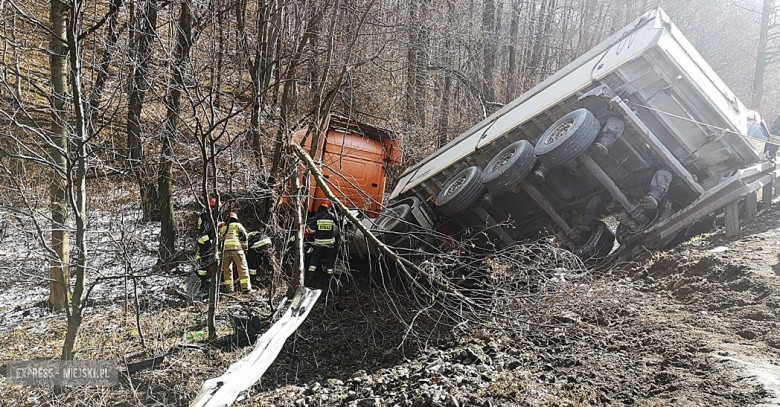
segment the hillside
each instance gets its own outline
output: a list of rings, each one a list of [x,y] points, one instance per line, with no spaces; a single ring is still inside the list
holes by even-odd
[[[581,287],[566,302],[574,307],[564,314],[550,316],[553,325],[532,327],[523,333],[504,332],[465,325],[453,330],[422,324],[409,338],[397,315],[405,309],[388,305],[390,293],[363,274],[344,275],[341,286],[326,293],[263,379],[237,405],[255,406],[348,405],[626,405],[775,405],[780,402],[780,332],[777,313],[780,289],[777,278],[780,249],[780,211],[775,206],[765,211],[735,239],[725,239],[722,229],[696,238],[667,253],[649,253],[631,264],[624,264],[568,282]],[[216,376],[250,348],[217,348],[202,341],[204,304],[187,305],[173,289],[184,277],[183,272],[167,276],[146,275],[138,278],[139,308],[146,348],[140,346],[131,297],[127,304],[121,279],[93,293],[89,322],[82,328],[80,358],[115,358],[127,364],[166,354],[158,365],[129,374],[119,387],[102,390],[81,388],[56,397],[49,389],[2,384],[5,400],[16,405],[79,405],[182,405],[192,398],[206,378]],[[3,264],[18,264],[16,268],[3,268],[4,294],[1,328],[8,333],[0,341],[0,358],[7,360],[48,358],[56,355],[62,317],[44,310],[45,289],[29,276],[20,281],[13,275],[30,276],[36,267],[17,252],[2,251]],[[245,317],[248,309],[265,322],[270,314],[266,287],[249,297],[224,297],[226,309],[219,323],[222,336],[232,331],[228,316]],[[139,250],[133,264],[140,265],[153,259],[149,230],[139,228],[135,237]],[[563,300],[552,289],[536,310],[555,309],[554,302]],[[14,233],[9,233],[2,242],[7,245]],[[572,294],[564,285],[558,292]],[[322,279],[313,284],[325,288]],[[98,265],[108,276],[110,269]]]
[[[739,231],[738,218],[749,220],[777,188],[776,145],[780,140],[780,37],[780,2],[773,0],[647,0],[631,2],[604,0],[313,0],[288,2],[237,0],[0,2],[0,406],[181,406],[190,404],[206,383],[249,354],[262,334],[285,323],[287,310],[299,320],[266,371],[235,403],[240,406],[544,406],[633,405],[780,406],[780,204],[771,204]],[[235,287],[214,277],[196,299],[199,270],[222,267],[227,239],[235,249],[247,242],[237,221],[261,238],[270,260],[251,291],[238,273]],[[45,369],[15,370],[19,363],[78,365],[103,362],[117,378],[105,387],[18,384],[12,375],[44,375]],[[305,270],[314,250],[335,256],[335,275]],[[322,290],[311,311],[289,305],[294,295]],[[691,236],[712,220],[716,226],[702,235]]]

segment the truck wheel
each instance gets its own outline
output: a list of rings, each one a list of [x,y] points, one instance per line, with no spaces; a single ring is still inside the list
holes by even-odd
[[[600,122],[588,109],[580,108],[565,115],[559,119],[542,134],[534,149],[536,156],[549,168],[561,166],[576,159],[584,153],[593,142],[600,132]]]
[[[401,204],[385,209],[383,212],[375,227],[381,240],[387,245],[392,246],[398,246],[402,240],[410,231],[413,218],[411,211],[411,206],[408,204]]]
[[[531,171],[536,162],[536,158],[533,146],[526,140],[521,140],[511,144],[502,150],[490,161],[485,169],[482,173],[481,181],[490,192],[496,195],[509,190],[526,177]]]
[[[392,232],[396,234],[400,234],[408,232],[410,229],[410,223],[412,220],[411,207],[407,204],[401,204],[385,209],[382,213],[379,220],[377,222],[376,227],[381,233]]]
[[[459,213],[473,204],[483,194],[483,186],[481,182],[481,172],[480,168],[476,166],[472,166],[460,171],[449,178],[436,198],[436,204],[440,211],[446,216],[451,217]]]
[[[615,240],[615,235],[604,222],[597,220],[592,223],[590,227],[591,233],[587,241],[581,246],[575,250],[575,254],[583,260],[587,264],[591,265],[606,257],[612,250]]]

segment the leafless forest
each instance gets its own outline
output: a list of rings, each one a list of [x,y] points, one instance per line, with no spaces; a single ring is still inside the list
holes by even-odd
[[[177,361],[160,372],[132,378],[104,399],[94,391],[44,392],[28,397],[27,389],[12,388],[8,394],[23,405],[61,404],[185,405],[203,381],[223,369],[235,357],[173,345],[177,326],[205,325],[205,309],[171,310],[135,284],[138,278],[159,275],[183,275],[192,268],[194,219],[215,193],[252,228],[265,227],[282,243],[293,220],[277,210],[283,188],[295,176],[299,163],[289,149],[291,133],[303,129],[317,135],[328,113],[336,112],[391,129],[404,136],[404,166],[410,166],[468,129],[651,8],[661,6],[725,82],[749,108],[759,111],[770,125],[780,113],[780,5],[773,0],[637,0],[419,0],[174,0],[0,0],[0,243],[0,284],[8,315],[24,312],[14,305],[30,286],[45,287],[46,299],[39,312],[48,328],[43,335],[27,325],[0,327],[1,342],[35,341],[36,350],[12,348],[0,358],[95,358],[102,350],[107,359],[148,358],[164,353]],[[476,264],[441,253],[418,265],[428,276],[437,274],[436,264],[462,264],[460,277],[478,274],[493,277],[492,292],[464,291],[477,301],[470,310],[460,310],[453,299],[429,301],[411,284],[392,295],[390,287],[362,293],[373,306],[393,308],[379,320],[360,315],[360,345],[372,349],[361,361],[378,369],[437,342],[416,327],[418,315],[436,322],[429,310],[438,307],[447,327],[473,327],[480,317],[512,334],[523,331],[526,336],[504,338],[529,348],[562,339],[547,332],[571,321],[567,308],[585,310],[595,327],[605,320],[642,319],[616,309],[621,300],[641,310],[650,299],[599,296],[622,291],[608,281],[591,291],[562,287],[556,269],[585,271],[566,254],[515,266],[524,270],[546,270],[541,283],[528,276],[507,278],[493,262]],[[360,368],[318,376],[311,362],[298,377],[299,352],[288,351],[263,385],[264,398],[250,398],[249,405],[387,405],[403,405],[403,399],[361,394],[311,401],[306,389],[284,390],[287,385],[332,379],[350,386]],[[514,376],[509,386],[481,391],[478,399],[412,398],[407,405],[469,405],[485,401],[555,405],[620,404],[649,399],[658,394],[625,396],[600,390],[597,385],[550,391]],[[101,309],[100,285],[118,283],[120,309]],[[120,340],[107,334],[94,336],[95,325],[117,318],[128,333]],[[761,398],[755,393],[732,392],[729,399],[703,398],[712,404],[753,402]],[[522,320],[539,324],[538,338],[509,315],[517,309],[536,316]],[[532,244],[503,255],[502,259],[534,258],[540,249]],[[485,360],[488,346],[476,349],[467,342],[463,359]],[[403,385],[388,378],[385,387],[372,382],[377,395]],[[188,366],[186,352],[196,352],[206,363]],[[311,323],[306,341],[318,341],[319,324]],[[722,390],[714,384],[731,376],[712,376],[708,395]],[[534,364],[556,366],[562,361],[536,356]],[[365,352],[347,346],[338,349],[339,356]],[[136,253],[148,253],[155,261],[138,263]],[[285,292],[268,292],[268,307]],[[481,372],[500,383],[501,371]],[[671,395],[660,404],[692,399]],[[354,323],[345,316],[329,323],[347,325]],[[641,384],[649,379],[639,376],[630,380]],[[417,307],[402,309],[408,298]],[[583,329],[574,338],[591,338]],[[632,273],[646,276],[661,269]],[[533,300],[529,293],[549,293]]]

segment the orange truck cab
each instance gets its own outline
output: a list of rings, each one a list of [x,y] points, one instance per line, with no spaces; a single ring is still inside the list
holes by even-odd
[[[349,208],[358,210],[368,217],[376,218],[382,210],[388,167],[399,166],[402,162],[402,139],[392,131],[357,121],[340,115],[330,114],[326,120],[323,132],[317,138],[317,148],[313,159],[321,164],[320,168],[332,192]],[[309,189],[307,207],[310,212],[315,212],[326,196],[311,175],[306,184]],[[312,136],[304,140],[306,130],[301,130],[293,134],[293,141],[298,143],[308,151],[311,150]]]

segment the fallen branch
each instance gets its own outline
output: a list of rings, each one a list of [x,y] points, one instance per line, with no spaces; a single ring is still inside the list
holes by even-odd
[[[477,306],[472,300],[455,289],[450,285],[442,282],[423,270],[407,259],[400,256],[389,247],[382,242],[353,214],[346,207],[333,193],[327,184],[321,172],[311,156],[299,146],[295,144],[291,144],[292,150],[305,164],[314,177],[315,181],[325,194],[336,206],[342,215],[346,217],[354,226],[364,234],[370,244],[386,256],[393,260],[399,268],[413,285],[423,290],[430,288],[436,289],[436,294],[446,293],[454,296],[458,299],[472,306]],[[425,287],[419,281],[418,277],[422,277],[431,287]]]
[[[126,368],[129,375],[131,375],[145,369],[159,367],[163,362],[165,358],[171,351],[163,355],[155,357],[145,360],[139,362],[129,363]]]

